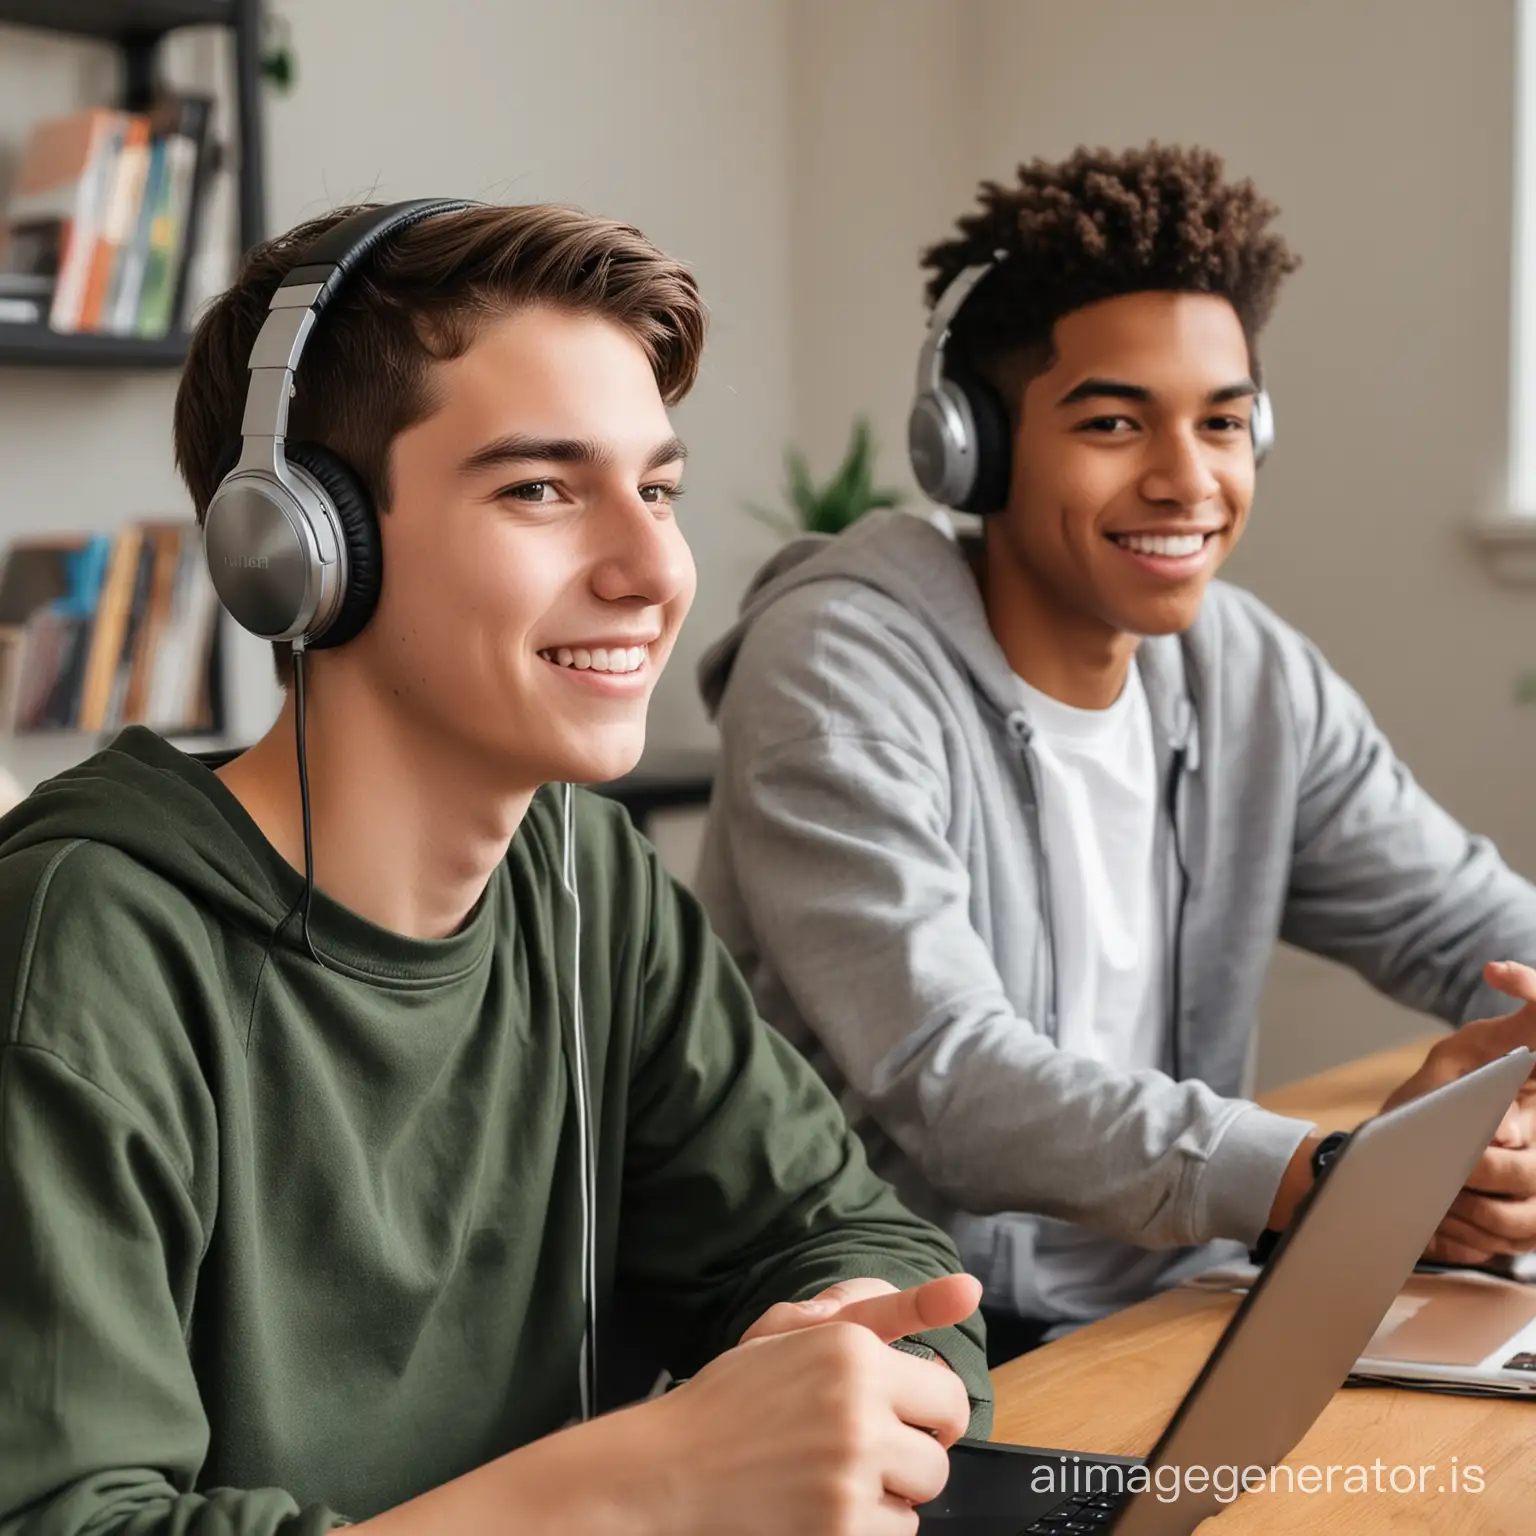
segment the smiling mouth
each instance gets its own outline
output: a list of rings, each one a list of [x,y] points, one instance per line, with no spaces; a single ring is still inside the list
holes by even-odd
[[[628,674],[640,671],[649,659],[649,646],[628,646],[630,647],[555,648],[538,651],[539,656],[554,665],[574,670],[616,674]]]
[[[1170,558],[1186,558],[1200,552],[1208,540],[1218,536],[1219,530],[1174,535],[1160,534],[1110,534],[1110,539],[1120,547],[1132,553]]]

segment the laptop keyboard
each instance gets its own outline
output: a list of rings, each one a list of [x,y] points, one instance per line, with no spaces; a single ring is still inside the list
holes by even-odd
[[[1071,1495],[1027,1527],[1021,1536],[1077,1536],[1081,1533],[1099,1533],[1104,1532],[1129,1497],[1129,1493],[1113,1494]]]

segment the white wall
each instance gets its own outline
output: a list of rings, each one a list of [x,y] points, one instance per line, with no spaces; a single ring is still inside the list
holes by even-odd
[[[1282,206],[1280,226],[1306,259],[1284,294],[1264,352],[1280,433],[1246,542],[1228,570],[1314,637],[1363,694],[1419,777],[1459,815],[1496,838],[1516,865],[1536,875],[1536,821],[1531,794],[1536,715],[1510,702],[1515,672],[1536,661],[1530,596],[1493,587],[1463,539],[1464,523],[1502,497],[1506,437],[1509,220],[1512,118],[1512,18],[1507,0],[1455,5],[1436,0],[1079,0],[1069,5],[1032,0],[842,0],[831,6],[796,0],[794,17],[801,120],[826,124],[820,144],[796,153],[796,234],[796,429],[830,463],[856,411],[871,411],[884,446],[886,479],[908,484],[901,437],[921,316],[919,247],[946,234],[985,176],[1006,181],[1023,159],[1062,156],[1080,143],[1204,142]],[[1260,1078],[1281,1081],[1427,1028],[1333,968],[1283,953],[1266,999]]]
[[[967,199],[976,177],[968,130],[972,48],[959,7],[926,0],[791,0],[794,70],[792,263],[795,317],[794,436],[823,475],[839,460],[856,413],[873,416],[889,483],[910,482],[904,462],[905,416],[925,320],[915,276],[917,253]]]

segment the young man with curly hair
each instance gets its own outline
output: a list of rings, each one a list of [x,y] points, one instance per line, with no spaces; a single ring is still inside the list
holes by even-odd
[[[674,514],[685,454],[667,419],[698,369],[706,318],[692,275],[630,228],[560,207],[473,207],[424,214],[363,256],[316,323],[295,377],[286,460],[376,516],[377,603],[351,638],[310,649],[271,731],[215,770],[139,727],[39,790],[0,825],[0,1530],[39,1536],[306,1536],[353,1522],[377,1536],[648,1533],[908,1533],[947,1477],[947,1446],[990,1423],[976,1287],[944,1235],[900,1206],[809,1065],[765,1025],[702,916],[612,801],[567,788],[627,772],[642,750],[648,700],[694,593],[695,571]],[[176,400],[176,455],[201,519],[258,412],[244,416],[253,343],[306,253],[346,209],[259,247],[198,328]],[[615,1359],[615,1303],[670,1325],[680,1387],[608,1414],[586,1367]],[[309,816],[295,751],[308,758]]]
[[[1392,1101],[1424,1091],[1533,1034],[1533,1009],[1506,1021],[1511,997],[1536,999],[1536,973],[1486,964],[1536,959],[1536,892],[1417,788],[1357,697],[1311,644],[1246,592],[1212,580],[1245,528],[1255,490],[1260,335],[1295,258],[1270,227],[1275,210],[1206,151],[1156,146],[1021,166],[1016,184],[983,186],[979,208],[926,254],[932,304],[964,273],[986,269],[955,317],[943,361],[974,402],[981,536],[947,536],[930,518],[872,514],[838,539],[797,541],[759,573],[736,628],[702,661],[701,682],[724,748],[697,888],[770,1019],[811,1053],[909,1203],[948,1224],[984,1290],[993,1361],[1162,1288],[1283,1228],[1314,1175],[1316,1130],[1246,1101],[1263,979],[1277,938],[1344,963],[1396,1000],[1459,1026]],[[1431,1253],[1458,1262],[1536,1246],[1536,1110],[1522,1100],[1443,1225]],[[918,415],[914,464],[933,446]]]

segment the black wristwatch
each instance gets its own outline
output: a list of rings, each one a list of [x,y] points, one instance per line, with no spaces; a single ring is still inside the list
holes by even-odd
[[[1344,1131],[1335,1131],[1325,1136],[1314,1150],[1310,1160],[1314,1186],[1340,1154],[1349,1141],[1352,1133]],[[1250,1253],[1250,1261],[1258,1265],[1266,1263],[1279,1240],[1281,1233],[1272,1229],[1266,1229]]]
[[[1313,1153],[1311,1161],[1312,1170],[1315,1183],[1338,1156],[1350,1140],[1351,1133],[1346,1131],[1335,1131],[1324,1137]]]

